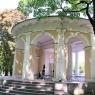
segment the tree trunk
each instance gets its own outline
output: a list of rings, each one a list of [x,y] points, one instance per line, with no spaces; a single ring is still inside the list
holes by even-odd
[[[12,69],[10,69],[10,76],[12,76]]]
[[[8,76],[8,67],[5,67],[5,76]]]
[[[93,31],[95,36],[95,26],[93,26]]]

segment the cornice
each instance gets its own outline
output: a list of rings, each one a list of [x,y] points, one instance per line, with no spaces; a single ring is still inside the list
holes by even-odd
[[[52,30],[61,29],[61,25],[60,24],[61,20],[57,17],[47,17],[49,18],[45,18],[38,21],[37,19],[28,19],[17,24],[12,28],[12,34],[15,36],[22,35],[20,34],[31,32],[36,32],[34,31],[38,32],[36,31]],[[89,21],[85,19],[74,19],[72,20],[68,18],[64,18],[63,23],[63,29],[65,29],[69,30],[67,29],[71,30],[83,32],[92,32],[92,27]]]

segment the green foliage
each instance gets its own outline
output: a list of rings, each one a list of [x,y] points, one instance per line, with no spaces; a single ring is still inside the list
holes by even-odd
[[[12,68],[13,62],[14,52],[15,46],[14,39],[11,33],[11,29],[13,26],[15,24],[20,21],[24,20],[25,18],[25,17],[22,13],[17,10],[6,10],[0,13],[0,73],[2,71],[6,74],[4,75],[8,75],[8,72],[12,73],[10,72],[12,72]]]
[[[77,3],[80,3],[80,0],[22,0],[19,2],[18,9],[18,10],[22,11],[26,16],[27,13],[27,15],[32,12],[34,12],[34,17],[49,16],[53,14],[53,15],[55,14],[62,17],[63,15],[63,17],[66,16],[70,16],[72,18],[76,17],[80,17],[80,13],[84,12],[82,13],[86,12],[82,10],[83,11],[79,11],[80,10],[86,7],[86,4],[85,3],[79,4]],[[86,2],[90,2],[92,0],[85,0]],[[92,11],[91,9],[90,11]],[[79,12],[77,12],[78,10]]]
[[[4,58],[2,49],[1,42],[0,43],[0,75],[3,69],[3,62]]]
[[[27,15],[30,13],[29,9],[31,8],[28,8],[27,3],[22,1],[22,0],[19,2],[19,3],[18,7],[21,12],[22,10],[22,14],[23,12],[26,16]]]
[[[81,15],[79,14],[83,14],[85,18],[85,16],[87,16],[93,28],[94,32],[95,35],[95,0],[20,0],[18,7],[18,10],[22,11],[25,15],[30,15],[28,14],[32,12],[34,15],[34,17],[39,18],[40,18],[53,15],[53,16],[55,15],[59,16],[60,19],[64,19],[64,17],[70,17],[71,19],[76,18],[80,18]]]
[[[13,63],[12,59],[13,61],[13,55],[14,47],[12,47],[14,46],[10,47],[9,42],[13,42],[14,40],[11,34],[7,33],[9,32],[0,31],[0,72],[5,70],[6,68],[10,70]]]

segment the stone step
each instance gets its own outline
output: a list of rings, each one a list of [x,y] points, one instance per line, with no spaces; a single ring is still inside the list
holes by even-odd
[[[38,92],[31,92],[21,91],[15,90],[11,90],[0,88],[1,93],[0,91],[0,93],[4,94],[5,95],[5,94],[14,95],[15,92],[15,95],[55,95],[53,93],[49,93],[45,92],[41,93],[43,92],[36,93]]]
[[[48,85],[54,86],[54,83],[50,84],[44,83],[26,83],[22,82],[24,83],[13,82],[9,84],[16,84],[20,85],[18,84],[25,85],[31,85],[35,86],[39,85],[44,86],[50,86]]]
[[[31,89],[24,88],[12,87],[6,86],[2,86],[3,89],[9,89],[21,91],[34,92],[42,92],[53,93],[54,91],[55,90],[51,89],[46,88],[48,89],[41,89],[43,88],[37,89],[33,89],[35,88]]]
[[[30,83],[35,84],[42,83],[49,84],[53,84],[55,82],[52,81],[40,80],[35,81],[37,80],[34,81],[28,81],[22,80],[24,81],[18,80],[20,81],[16,80],[4,80],[9,83],[11,82],[12,84],[12,82],[21,83],[32,84]]]
[[[68,95],[70,94],[63,92],[65,91],[60,90],[62,91],[54,91],[54,95]]]
[[[41,84],[37,85],[31,85],[33,84],[30,85],[26,84],[28,85],[22,84],[14,84],[10,83],[12,84],[5,84],[5,86],[10,86],[17,87],[15,86],[20,87],[33,88],[37,88],[35,89],[40,88],[48,88],[46,87],[50,88],[54,88],[54,85],[39,85]]]
[[[5,84],[9,85],[7,84],[14,84],[18,85],[16,84],[21,85],[26,85],[30,86],[28,85],[32,86],[30,85],[35,86],[39,86],[37,85],[44,86],[52,86],[53,88],[54,84],[55,83],[51,83],[47,82],[49,83],[45,82],[24,82],[12,81],[6,81],[8,82],[3,82],[3,86]]]
[[[7,93],[4,91],[0,91],[0,95],[15,95],[15,93]]]
[[[33,82],[19,81],[9,80],[5,81],[4,79],[2,86],[1,84],[0,90],[0,92],[1,90],[0,95],[9,95],[7,94],[12,95],[54,95],[54,84],[55,83],[51,82],[50,83],[46,81],[47,82],[43,81],[33,81],[35,82],[31,81]]]
[[[23,86],[18,85],[20,86],[16,85],[14,86],[10,85],[8,86],[4,85],[3,87],[2,85],[2,88],[7,89],[11,88],[15,89],[16,88],[22,90],[26,89],[24,90],[30,90],[43,91],[54,91],[54,88],[50,87],[43,87],[37,88],[39,87],[35,87],[31,86],[33,87],[29,86],[28,87],[26,86],[27,87]]]
[[[24,89],[28,89],[35,90],[35,88],[38,92],[39,90],[42,91],[40,90],[50,91],[54,91],[54,86],[48,85],[50,86],[42,86],[38,85],[36,86],[30,85],[26,85],[14,84],[8,84],[1,86],[4,88],[11,88],[9,87],[13,88]]]

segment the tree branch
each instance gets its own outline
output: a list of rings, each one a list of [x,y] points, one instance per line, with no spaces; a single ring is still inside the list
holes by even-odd
[[[67,12],[80,12],[84,10],[86,10],[86,8],[83,8],[79,10],[74,10],[76,11],[72,10],[66,10],[62,9],[62,11]]]
[[[89,13],[89,4],[91,3],[87,3],[86,12],[87,15],[90,21],[90,22],[92,25],[93,27],[93,20]]]
[[[91,17],[89,13],[89,6],[92,2],[91,0],[88,4],[86,1],[81,1],[77,4],[83,4],[83,3],[87,5],[86,8],[86,13],[92,25],[92,23],[93,19]]]
[[[85,1],[79,1],[81,2],[77,3],[77,5],[85,3],[85,4],[89,4]]]
[[[71,4],[75,4],[73,3],[71,3],[70,0],[67,0],[65,1]]]
[[[92,0],[93,6],[93,19],[95,22],[95,0]]]
[[[94,4],[95,4],[95,0],[94,2],[93,0],[88,3],[89,2],[87,2],[83,0],[81,1],[75,5],[84,4],[88,5],[84,8],[76,11],[67,11],[70,12],[80,12],[84,10],[86,10],[86,13],[88,17],[90,22],[92,25],[93,26],[94,25],[94,21],[89,13],[89,6],[92,2],[92,1],[93,1]],[[93,17],[95,20],[95,12],[94,14],[95,10],[94,8],[93,11]],[[70,3],[72,3],[68,0],[66,1]]]
[[[88,11],[89,10],[89,6],[92,2],[91,0],[88,4],[87,2],[82,0],[83,1],[81,1],[75,5],[83,4],[83,3],[87,5],[87,7],[83,8],[79,10],[74,10],[76,11],[72,10],[65,10],[61,8],[63,10],[61,11],[68,12],[80,12],[84,10],[87,10],[87,13],[90,18],[90,15]],[[65,0],[71,4],[74,4],[69,1],[69,0]],[[87,8],[88,7],[88,10]]]
[[[82,1],[78,4],[85,3],[87,5],[86,9],[86,13],[93,28],[94,33],[95,35],[95,6],[94,8],[95,4],[95,0],[90,1],[88,4],[86,1]],[[93,19],[89,13],[89,6],[92,2],[93,4]]]

